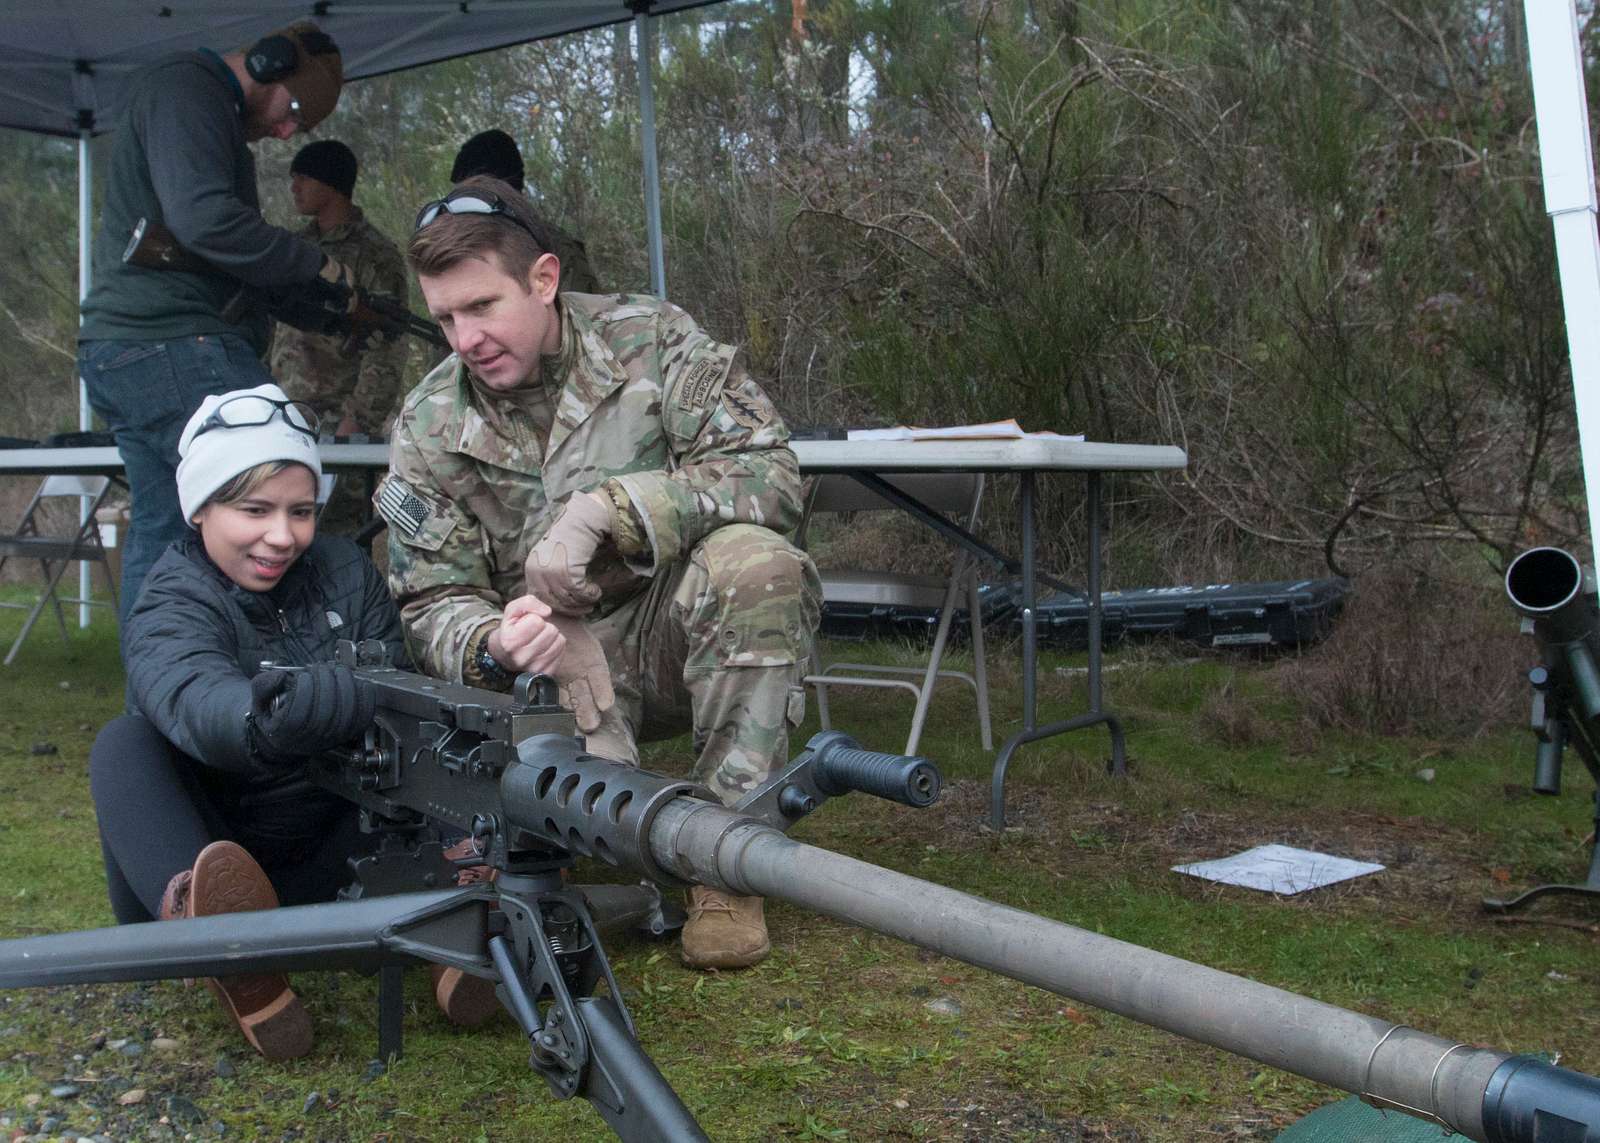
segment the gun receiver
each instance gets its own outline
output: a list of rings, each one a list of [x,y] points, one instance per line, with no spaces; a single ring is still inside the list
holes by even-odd
[[[378,690],[378,714],[361,745],[321,756],[309,768],[313,779],[357,802],[386,841],[377,854],[354,863],[361,885],[347,902],[0,942],[0,988],[246,972],[358,968],[381,971],[380,1004],[398,1003],[398,966],[419,961],[450,965],[489,980],[528,1038],[530,1063],[559,1098],[580,1095],[625,1139],[704,1139],[703,1132],[642,1049],[598,936],[618,916],[658,931],[663,925],[655,888],[567,887],[558,872],[582,854],[666,885],[693,883],[779,899],[1348,1091],[1486,1143],[1600,1139],[1600,1080],[1524,1057],[1453,1042],[1034,915],[793,840],[784,831],[832,796],[862,788],[919,806],[937,798],[940,777],[926,760],[869,752],[838,732],[820,734],[783,770],[730,809],[700,786],[588,754],[546,683],[525,676],[507,697],[387,668],[365,647],[344,646],[339,655]],[[428,819],[471,830],[498,876],[493,882],[454,890]]]
[[[436,347],[449,350],[448,342],[434,324],[411,312],[400,300],[356,287],[354,307],[343,297],[344,308],[336,311],[301,292],[286,289],[257,290],[243,284],[224,306],[221,318],[234,325],[256,304],[263,305],[274,318],[303,331],[346,337],[352,351],[374,333],[414,336]],[[197,273],[224,273],[182,246],[170,230],[161,222],[143,217],[135,224],[121,260],[145,269]]]

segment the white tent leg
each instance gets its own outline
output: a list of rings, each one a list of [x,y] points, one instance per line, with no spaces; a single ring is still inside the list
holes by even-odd
[[[660,185],[656,143],[656,129],[652,79],[655,54],[652,19],[645,11],[637,11],[634,18],[636,62],[640,98],[644,196],[652,293],[664,300],[667,296],[665,280],[660,201]]]
[[[93,228],[92,199],[91,137],[89,130],[82,130],[79,137],[79,176],[78,199],[80,324],[82,304],[90,288]],[[78,378],[78,426],[80,431],[88,431],[92,425],[92,415],[83,381]],[[91,589],[90,565],[86,562],[79,562],[79,600],[89,600]],[[86,628],[90,622],[90,607],[88,603],[79,603],[79,627]],[[80,502],[80,522],[85,522],[93,499],[85,495]]]
[[[1600,568],[1600,321],[1600,241],[1596,229],[1596,191],[1575,3],[1541,0],[1524,4],[1526,17],[1546,205],[1553,222],[1588,503],[1593,565]]]

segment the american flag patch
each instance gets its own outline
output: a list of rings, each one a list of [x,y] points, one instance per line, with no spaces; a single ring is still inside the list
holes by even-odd
[[[391,526],[400,529],[409,538],[415,538],[430,514],[430,504],[414,493],[404,481],[390,476],[377,491],[376,502],[378,509]]]

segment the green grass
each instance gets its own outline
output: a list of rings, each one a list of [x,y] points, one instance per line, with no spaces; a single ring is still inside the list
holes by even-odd
[[[987,832],[988,756],[979,749],[970,698],[952,686],[935,710],[921,749],[940,764],[949,786],[939,806],[920,812],[859,797],[835,800],[795,830],[800,839],[1076,925],[1440,1034],[1509,1050],[1558,1052],[1571,1067],[1600,1071],[1600,1010],[1594,1005],[1593,932],[1561,926],[1494,924],[1477,900],[1544,879],[1581,880],[1592,789],[1578,771],[1559,800],[1524,797],[1530,739],[1514,728],[1467,742],[1310,734],[1294,702],[1269,683],[1271,665],[1130,649],[1111,655],[1106,693],[1126,716],[1132,781],[1105,777],[1106,735],[1095,729],[1023,748],[1013,762],[1008,805],[1015,831]],[[773,957],[748,973],[701,975],[680,967],[674,946],[617,938],[610,950],[645,1045],[714,1139],[869,1139],[1262,1138],[1335,1094],[1323,1087],[864,931],[771,902]],[[302,974],[295,979],[316,1023],[318,1046],[308,1059],[272,1065],[249,1054],[205,993],[171,982],[0,992],[0,1115],[9,1131],[57,1114],[65,1130],[123,1138],[225,1137],[396,1140],[610,1137],[586,1103],[554,1101],[526,1066],[527,1048],[508,1021],[469,1033],[449,1027],[431,1005],[423,973],[408,979],[406,1054],[384,1075],[367,1072],[376,1041],[375,982],[355,974]],[[0,684],[0,934],[14,936],[109,924],[84,765],[95,729],[122,706],[114,634],[103,616],[64,647],[53,629],[39,629]],[[1386,873],[1284,900],[1177,876],[1169,866],[1276,840],[1385,863]],[[874,747],[899,748],[910,701],[836,691],[834,721]],[[1042,656],[1041,704],[1048,719],[1083,700],[1081,657]],[[1014,647],[992,652],[998,740],[1020,725]],[[1224,689],[1256,711],[1259,733],[1231,746],[1206,714]],[[649,746],[645,764],[672,772],[688,765],[686,742]],[[836,646],[844,657],[904,662],[905,647]],[[48,1095],[64,1079],[83,1089],[75,1099]],[[1576,902],[1545,911],[1593,920]],[[116,1098],[137,1087],[145,1099],[125,1108]],[[952,1015],[928,1008],[937,999],[960,1006]],[[0,613],[0,640],[16,624]]]

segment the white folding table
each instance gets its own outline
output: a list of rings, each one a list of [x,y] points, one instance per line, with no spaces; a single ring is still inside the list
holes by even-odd
[[[1124,736],[1119,718],[1104,706],[1101,676],[1102,640],[1101,575],[1101,499],[1103,475],[1112,472],[1180,470],[1188,463],[1184,450],[1173,446],[1098,443],[1046,438],[1003,440],[880,441],[798,440],[791,442],[803,473],[845,473],[963,547],[1021,577],[1023,725],[998,751],[992,772],[990,821],[996,830],[1004,827],[1004,786],[1007,768],[1016,750],[1028,743],[1089,726],[1106,724],[1112,740],[1112,773],[1126,774]],[[1085,475],[1088,524],[1086,584],[1088,615],[1088,710],[1078,716],[1039,725],[1037,706],[1037,593],[1035,497],[1038,474],[1076,472]],[[881,478],[884,473],[951,472],[1017,473],[1020,478],[1021,558],[1012,559]],[[0,475],[67,473],[121,476],[123,466],[116,448],[110,447],[0,450]],[[387,468],[387,444],[322,444],[323,467],[337,471],[378,471]]]

